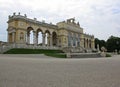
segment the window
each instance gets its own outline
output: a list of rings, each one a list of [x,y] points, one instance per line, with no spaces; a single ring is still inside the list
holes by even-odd
[[[24,39],[24,35],[22,31],[20,34],[20,40],[23,40]]]

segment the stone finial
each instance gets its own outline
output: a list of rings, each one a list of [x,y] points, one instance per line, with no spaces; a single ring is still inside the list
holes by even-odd
[[[28,17],[26,16],[28,15],[24,14],[25,17]]]
[[[52,22],[49,23],[52,24]]]
[[[101,48],[102,53],[103,52],[107,51],[106,50],[106,49],[103,45]]]
[[[14,12],[13,15],[14,16],[17,14]]]
[[[67,23],[70,23],[70,21],[71,20],[67,19]]]
[[[20,15],[20,12],[17,14]]]
[[[8,18],[10,19],[11,17],[9,14]]]
[[[77,22],[77,25],[80,26],[79,22]]]
[[[42,23],[45,23],[45,20],[42,20]]]
[[[99,44],[97,44],[97,51],[99,52],[100,51]]]
[[[67,23],[75,23],[75,17],[73,18],[67,19]]]
[[[94,38],[94,35],[92,35],[92,38]]]
[[[71,19],[73,24],[74,23],[75,23],[75,17]]]
[[[37,18],[34,18],[35,21],[37,21]]]

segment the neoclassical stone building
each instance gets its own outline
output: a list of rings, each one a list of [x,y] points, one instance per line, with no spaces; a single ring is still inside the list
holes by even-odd
[[[9,16],[8,25],[8,30],[7,28],[8,34],[8,42],[11,43],[22,44],[26,44],[26,45],[30,44],[30,32],[33,31],[33,44],[37,46],[39,44],[38,41],[39,36],[39,32],[41,32],[42,36],[42,46],[46,46],[63,47],[81,47],[87,49],[94,49],[94,36],[92,35],[85,34],[83,33],[83,29],[80,25],[78,21],[76,24],[75,19],[75,18],[68,19],[65,21],[60,22],[55,25],[51,23],[46,23],[43,21],[41,22],[36,19],[37,18],[31,19],[27,18],[26,13],[24,16],[20,15],[20,13],[17,14],[17,16],[14,12],[12,16]],[[47,41],[44,39],[47,38]]]

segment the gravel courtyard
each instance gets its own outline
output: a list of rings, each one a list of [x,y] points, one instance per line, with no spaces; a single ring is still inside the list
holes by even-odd
[[[117,55],[110,58],[74,58],[70,59],[50,58],[46,57],[43,55],[36,55],[32,54],[28,55],[6,55],[0,54],[0,87],[120,87],[120,54],[119,56]]]

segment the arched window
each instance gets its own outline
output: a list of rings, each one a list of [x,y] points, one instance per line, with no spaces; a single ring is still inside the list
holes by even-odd
[[[73,46],[76,46],[76,34],[74,32],[73,37]]]
[[[72,35],[70,31],[68,34],[68,46],[69,46],[73,45],[71,43],[72,39]]]
[[[33,28],[32,27],[28,27],[27,30],[27,43],[29,44],[33,44]]]
[[[48,47],[50,44],[50,32],[51,31],[47,30],[45,32],[45,43]]]
[[[20,40],[23,40],[24,38],[24,33],[22,31],[20,34]]]
[[[43,39],[42,35],[43,33],[41,29],[39,29],[41,28],[37,29],[37,37],[36,35],[37,39],[37,44],[42,45],[42,39]]]
[[[52,34],[52,38],[53,46],[57,46],[57,36],[56,32],[53,32]]]

